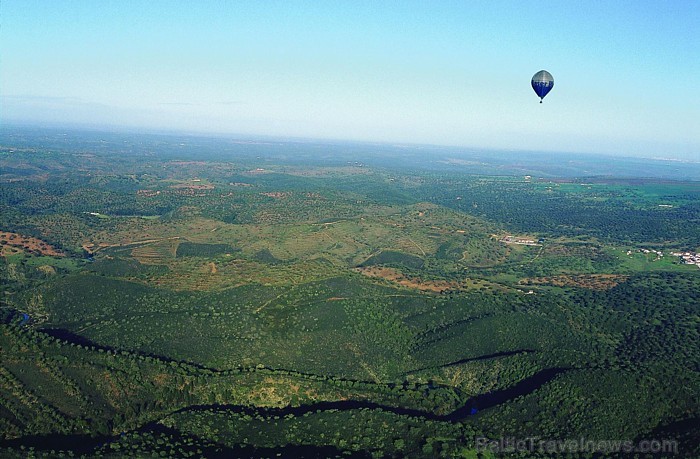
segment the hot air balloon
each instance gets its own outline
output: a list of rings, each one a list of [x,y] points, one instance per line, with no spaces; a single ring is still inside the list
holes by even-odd
[[[542,99],[550,92],[554,85],[553,77],[550,73],[544,70],[541,70],[535,74],[532,78],[531,83],[532,87],[535,92],[540,98],[540,103],[542,103]]]

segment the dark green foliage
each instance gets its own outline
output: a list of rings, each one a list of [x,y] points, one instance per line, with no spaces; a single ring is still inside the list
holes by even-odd
[[[637,242],[655,242],[676,241],[695,247],[700,244],[700,236],[691,222],[698,222],[700,218],[700,206],[697,185],[678,183],[678,188],[690,194],[678,196],[657,196],[655,190],[650,190],[648,198],[644,193],[646,189],[636,181],[628,189],[621,189],[615,185],[607,187],[604,182],[593,185],[594,189],[589,191],[576,182],[572,188],[566,188],[555,182],[531,183],[520,180],[506,179],[483,180],[455,176],[446,179],[442,178],[426,184],[422,191],[426,199],[476,216],[484,217],[497,222],[516,232],[532,232],[551,235],[579,236],[585,234],[612,241]],[[677,203],[671,208],[658,208],[658,202],[665,204],[672,202]],[[630,202],[629,197],[639,192],[641,196]],[[650,188],[657,184],[650,180]]]
[[[253,258],[257,261],[268,264],[277,264],[282,261],[278,259],[267,249],[263,249],[255,253]]]
[[[377,254],[372,256],[363,262],[360,266],[386,265],[391,266],[404,267],[410,269],[419,269],[424,265],[424,260],[416,256],[396,251],[384,250]]]
[[[168,267],[160,265],[143,265],[136,260],[131,258],[128,259],[116,257],[110,258],[102,258],[89,264],[86,269],[97,274],[112,277],[130,277],[160,274],[168,271]]]
[[[176,257],[214,257],[219,255],[235,253],[237,250],[227,244],[206,244],[187,242],[182,242],[177,246]]]

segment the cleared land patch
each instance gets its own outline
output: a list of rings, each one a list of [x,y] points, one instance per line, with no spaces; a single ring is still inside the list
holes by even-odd
[[[1,256],[6,256],[10,254],[22,252],[26,251],[35,253],[46,256],[65,256],[64,252],[48,243],[40,239],[11,232],[0,231],[0,252]]]
[[[501,289],[506,290],[507,288],[502,285],[479,279],[466,279],[462,281],[430,280],[426,280],[413,276],[408,276],[396,269],[388,267],[374,266],[356,268],[355,271],[371,278],[386,280],[404,287],[425,292],[439,293],[447,291],[463,291],[483,288],[492,289]]]
[[[531,278],[520,281],[520,284],[535,285],[551,285],[561,287],[577,287],[594,290],[608,290],[627,280],[630,276],[613,274],[579,274],[577,275],[562,275],[543,277]]]

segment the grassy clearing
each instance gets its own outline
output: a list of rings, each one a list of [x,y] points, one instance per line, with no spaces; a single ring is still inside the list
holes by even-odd
[[[636,249],[623,248],[615,250],[616,255],[621,262],[621,269],[627,272],[646,272],[663,271],[686,272],[692,272],[698,269],[696,266],[683,264],[679,261],[679,258],[671,255],[669,250],[664,250],[664,256],[661,257],[654,253],[644,253]]]

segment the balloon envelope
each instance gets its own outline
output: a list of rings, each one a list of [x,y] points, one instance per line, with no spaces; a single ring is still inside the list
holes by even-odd
[[[535,74],[532,78],[531,83],[533,89],[540,98],[541,100],[550,92],[554,85],[554,81],[552,76],[548,71],[542,70]]]

